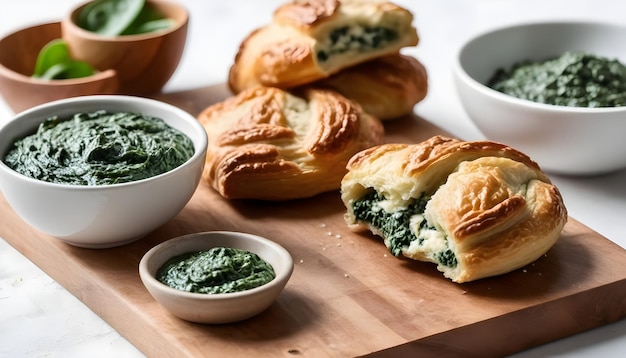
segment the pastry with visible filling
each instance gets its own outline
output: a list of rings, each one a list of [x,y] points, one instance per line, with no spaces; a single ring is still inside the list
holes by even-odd
[[[404,47],[417,45],[419,39],[416,29],[412,26],[413,15],[406,9],[384,0],[316,0],[300,1],[296,0],[283,5],[276,10],[270,23],[251,32],[242,42],[229,73],[229,86],[234,93],[258,85],[286,88],[292,88],[326,78],[346,68],[389,54],[394,54]]]
[[[359,151],[383,143],[384,131],[381,121],[362,111],[359,106],[334,91],[310,88],[302,88],[296,92],[290,92],[280,89],[261,86],[249,89],[205,109],[198,118],[208,135],[208,146],[203,178],[226,199],[238,199],[287,200],[310,197],[320,193],[339,189],[349,158]]]
[[[346,69],[326,79],[318,81],[315,85],[331,88],[348,98],[360,104],[365,111],[382,120],[391,120],[412,113],[414,106],[426,97],[428,89],[428,80],[426,70],[422,63],[413,57],[399,54],[394,54],[381,57]]]
[[[527,265],[546,253],[557,241],[567,220],[567,212],[559,191],[534,161],[524,154],[505,145],[488,141],[466,142],[441,136],[436,136],[418,144],[384,144],[359,152],[348,163],[348,172],[341,183],[341,197],[347,209],[346,222],[354,230],[367,229],[383,238],[385,244],[394,255],[437,264],[437,269],[454,282],[461,283],[506,273]]]

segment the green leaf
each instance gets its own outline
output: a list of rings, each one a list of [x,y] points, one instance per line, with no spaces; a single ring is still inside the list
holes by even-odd
[[[147,2],[144,7],[135,19],[121,35],[130,35],[147,33],[168,28],[173,26],[174,22],[172,19],[166,18],[156,9]]]
[[[76,78],[87,77],[93,75],[95,71],[92,66],[85,62],[81,61],[76,61],[74,60],[67,63],[66,62],[67,68],[64,75],[66,79],[72,78]]]
[[[65,62],[71,59],[69,49],[65,41],[61,39],[55,39],[46,44],[40,51],[36,61],[33,77],[40,77],[50,69],[54,65]]]
[[[171,19],[157,19],[159,20],[154,20],[143,23],[138,25],[133,31],[134,34],[140,34],[152,32],[166,29],[174,25],[174,21]]]
[[[146,0],[95,0],[84,7],[80,13],[77,20],[77,24],[81,27],[89,31],[97,33],[104,36],[117,36],[123,33],[133,22],[138,16],[144,7]]]
[[[56,39],[51,41],[42,48],[37,58],[33,77],[50,80],[57,79],[64,79],[86,77],[94,74],[95,71],[91,65],[82,61],[77,61],[72,59],[68,45],[63,39]]]
[[[62,77],[65,72],[66,72],[68,68],[68,64],[66,62],[62,62],[53,65],[48,68],[44,73],[37,77],[48,80],[59,79],[59,77]]]

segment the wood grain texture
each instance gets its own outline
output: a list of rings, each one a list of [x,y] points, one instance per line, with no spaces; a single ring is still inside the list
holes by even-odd
[[[431,264],[392,257],[377,236],[349,232],[343,219],[344,207],[337,192],[330,192],[310,199],[273,203],[243,200],[227,201],[202,182],[192,199],[179,215],[144,239],[123,247],[101,250],[76,248],[42,234],[24,223],[0,196],[0,235],[82,301],[150,357],[221,356],[345,357],[350,356],[500,356],[516,352],[621,319],[626,316],[626,251],[575,220],[570,219],[558,243],[543,257],[531,265],[506,275],[458,285],[444,278]],[[295,264],[293,276],[276,302],[261,315],[240,323],[214,326],[189,323],[173,317],[152,299],[141,283],[138,272],[138,263],[142,255],[154,245],[178,235],[209,230],[234,230],[260,235],[280,243],[292,254]],[[443,131],[417,116],[386,123],[388,142],[417,142]],[[173,104],[182,96],[189,102],[179,104],[195,114],[202,109],[199,103],[209,89],[188,96],[173,95],[166,100]]]
[[[189,21],[189,15],[185,7],[175,1],[149,0],[151,7],[165,18],[172,20],[172,25],[160,31],[128,36],[119,36],[109,37],[96,35],[79,27],[76,23],[80,13],[87,3],[84,3],[75,8],[61,20],[62,37],[72,50],[72,55],[75,59],[87,62],[101,71],[112,69],[116,71],[119,82],[119,93],[126,94],[141,95],[158,93],[176,71],[186,44]]]

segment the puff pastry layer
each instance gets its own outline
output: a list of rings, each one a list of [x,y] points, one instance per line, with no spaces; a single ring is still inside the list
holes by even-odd
[[[397,256],[435,263],[445,276],[459,283],[507,273],[531,263],[543,255],[556,243],[567,220],[567,212],[559,191],[537,165],[528,156],[508,146],[488,141],[466,142],[441,136],[436,136],[419,144],[384,144],[360,152],[348,162],[348,172],[342,181],[341,190],[342,199],[347,208],[346,221],[353,230],[368,229],[383,238],[387,247]]]
[[[381,57],[346,69],[326,79],[320,80],[314,84],[317,85],[332,88],[346,97],[360,104],[365,111],[382,120],[388,120],[396,118],[412,113],[414,106],[426,97],[428,90],[428,82],[427,71],[421,62],[412,57],[399,54],[394,54]]]
[[[339,189],[349,158],[359,151],[383,143],[384,129],[379,120],[363,112],[359,106],[334,91],[318,89],[302,89],[297,92],[288,92],[279,88],[257,87],[245,91],[222,102],[206,108],[198,117],[207,132],[209,142],[203,175],[204,179],[225,198],[234,199],[240,198],[271,200],[285,200],[309,197],[324,192]]]
[[[390,2],[379,0],[310,0],[290,2],[278,8],[274,13],[273,19],[269,24],[251,32],[242,42],[229,73],[229,85],[234,94],[257,85],[290,88],[310,83],[329,76],[341,70],[384,55],[396,53],[404,47],[417,45],[419,39],[416,29],[412,26],[413,16],[409,11]]]

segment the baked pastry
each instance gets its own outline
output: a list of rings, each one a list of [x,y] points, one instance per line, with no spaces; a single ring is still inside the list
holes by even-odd
[[[384,131],[381,121],[363,112],[359,106],[334,91],[304,88],[297,92],[291,93],[281,89],[265,87],[252,88],[205,109],[198,118],[208,134],[208,146],[203,178],[226,199],[242,199],[284,200],[309,197],[324,192],[339,189],[341,180],[346,172],[346,165],[350,157],[359,151],[383,143]]]
[[[445,276],[459,283],[506,273],[531,263],[546,253],[558,239],[567,219],[567,212],[558,189],[528,156],[505,145],[488,141],[466,142],[440,136],[436,136],[419,144],[384,144],[360,152],[348,162],[348,172],[342,181],[341,190],[342,199],[347,208],[346,221],[353,230],[369,229],[384,239],[385,244],[394,255],[435,263]]]
[[[329,76],[351,66],[388,54],[396,53],[403,47],[418,45],[417,30],[412,26],[413,16],[410,11],[384,0],[312,0],[301,1],[294,0],[278,8],[269,24],[251,32],[242,42],[229,73],[229,83],[231,90],[235,93],[257,85],[290,88],[310,83]]]
[[[381,57],[346,69],[326,79],[320,80],[314,84],[333,89],[350,99],[360,104],[365,111],[382,120],[387,120],[397,118],[412,113],[415,105],[426,97],[428,89],[428,80],[426,70],[422,63],[413,57],[399,54],[394,54]]]

